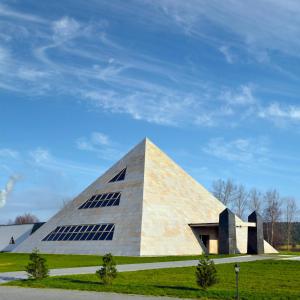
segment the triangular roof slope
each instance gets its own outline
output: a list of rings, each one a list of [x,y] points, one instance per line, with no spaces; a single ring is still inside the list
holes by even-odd
[[[145,139],[133,149],[81,193],[70,203],[49,220],[45,225],[38,230],[21,245],[16,250],[16,252],[29,252],[36,247],[42,252],[47,253],[96,253],[98,254],[111,252],[116,255],[140,255],[140,250],[141,222],[143,194],[144,167],[145,153]],[[72,240],[52,241],[51,238],[56,238],[53,232],[58,226],[64,226],[63,235],[67,230],[66,237],[74,229],[65,226],[78,225],[88,225],[91,224],[114,224],[113,240]],[[108,199],[110,193],[117,193],[118,191],[121,195],[118,205],[113,205],[102,207],[96,207],[93,202],[89,209],[89,203],[82,207],[87,201],[92,199],[93,195],[100,195],[107,194]],[[121,180],[110,182],[113,178],[125,169],[127,175]],[[107,205],[111,200],[105,200]]]
[[[176,163],[149,140],[147,138],[146,145],[145,176],[144,185],[144,194],[142,228],[141,255],[166,255],[191,254],[202,253],[202,249],[197,239],[188,224],[193,223],[210,223],[214,222],[218,223],[219,217],[219,213],[224,210],[225,206],[180,167]]]

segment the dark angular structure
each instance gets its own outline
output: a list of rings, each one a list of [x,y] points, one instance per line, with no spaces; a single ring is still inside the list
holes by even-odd
[[[237,253],[236,234],[236,227],[235,216],[233,212],[232,212],[227,208],[219,214],[219,240],[218,244],[219,250],[218,249],[219,254],[233,254]]]
[[[263,226],[263,222],[262,218],[258,212],[254,211],[248,217],[248,222],[252,222],[256,223],[256,227],[248,227],[248,234],[247,253],[250,254],[263,254],[264,252],[264,247]]]

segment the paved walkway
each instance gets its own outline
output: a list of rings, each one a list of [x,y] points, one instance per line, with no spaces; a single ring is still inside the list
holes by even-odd
[[[69,290],[49,289],[39,289],[35,288],[33,289],[29,288],[9,287],[0,286],[0,300],[14,300],[18,299],[25,300],[62,300],[156,300],[160,299],[169,300],[179,300],[178,298],[160,297],[154,297],[135,295],[131,295],[111,293],[94,292],[74,291]]]
[[[134,271],[156,269],[171,268],[196,266],[199,260],[188,260],[186,261],[174,261],[164,262],[150,263],[132,264],[118,265],[117,268],[119,272]],[[241,262],[247,262],[260,260],[273,259],[278,259],[278,256],[266,255],[256,255],[252,256],[247,254],[246,256],[241,256],[225,258],[221,258],[213,259],[216,264],[232,263]],[[68,268],[60,269],[54,269],[50,270],[50,276],[72,275],[81,274],[91,274],[96,272],[100,267],[98,266],[91,267]],[[21,279],[26,279],[27,275],[25,271],[20,271],[16,272],[12,272],[0,273],[0,283],[4,283],[9,281]]]

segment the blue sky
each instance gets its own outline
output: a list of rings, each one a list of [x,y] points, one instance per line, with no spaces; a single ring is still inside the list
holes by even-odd
[[[206,187],[210,189],[213,179],[230,178],[249,187],[256,187],[262,190],[277,188],[283,196],[293,196],[299,199],[300,166],[300,33],[300,2],[291,0],[245,1],[232,0],[224,1],[167,0],[151,1],[93,1],[61,1],[1,0],[0,8],[0,187],[3,191],[10,176],[18,177],[5,205],[0,209],[0,223],[4,223],[21,213],[32,212],[44,221],[57,211],[65,200],[72,198],[142,139],[147,136]]]

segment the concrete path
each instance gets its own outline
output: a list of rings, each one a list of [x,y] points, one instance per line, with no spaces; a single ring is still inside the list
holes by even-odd
[[[8,287],[0,286],[0,300],[14,300],[18,299],[25,300],[41,300],[39,299],[48,300],[110,300],[159,300],[157,299],[171,300],[180,299],[176,298],[162,297],[157,297],[134,295],[129,295],[123,294],[95,292],[75,291],[68,290],[50,289],[37,289],[13,287]]]
[[[198,260],[188,260],[186,261],[172,261],[166,262],[146,263],[136,264],[118,265],[117,268],[119,272],[134,271],[155,269],[170,268],[186,267],[195,266],[198,264]],[[245,256],[241,256],[225,258],[218,258],[212,260],[217,264],[247,262],[270,259],[278,259],[278,256],[264,255],[247,255]],[[50,276],[72,275],[83,274],[91,274],[96,272],[100,267],[98,266],[91,267],[68,268],[60,269],[54,269],[50,270]],[[26,272],[22,271],[12,272],[0,273],[0,283],[3,283],[14,280],[24,279],[28,278]]]

